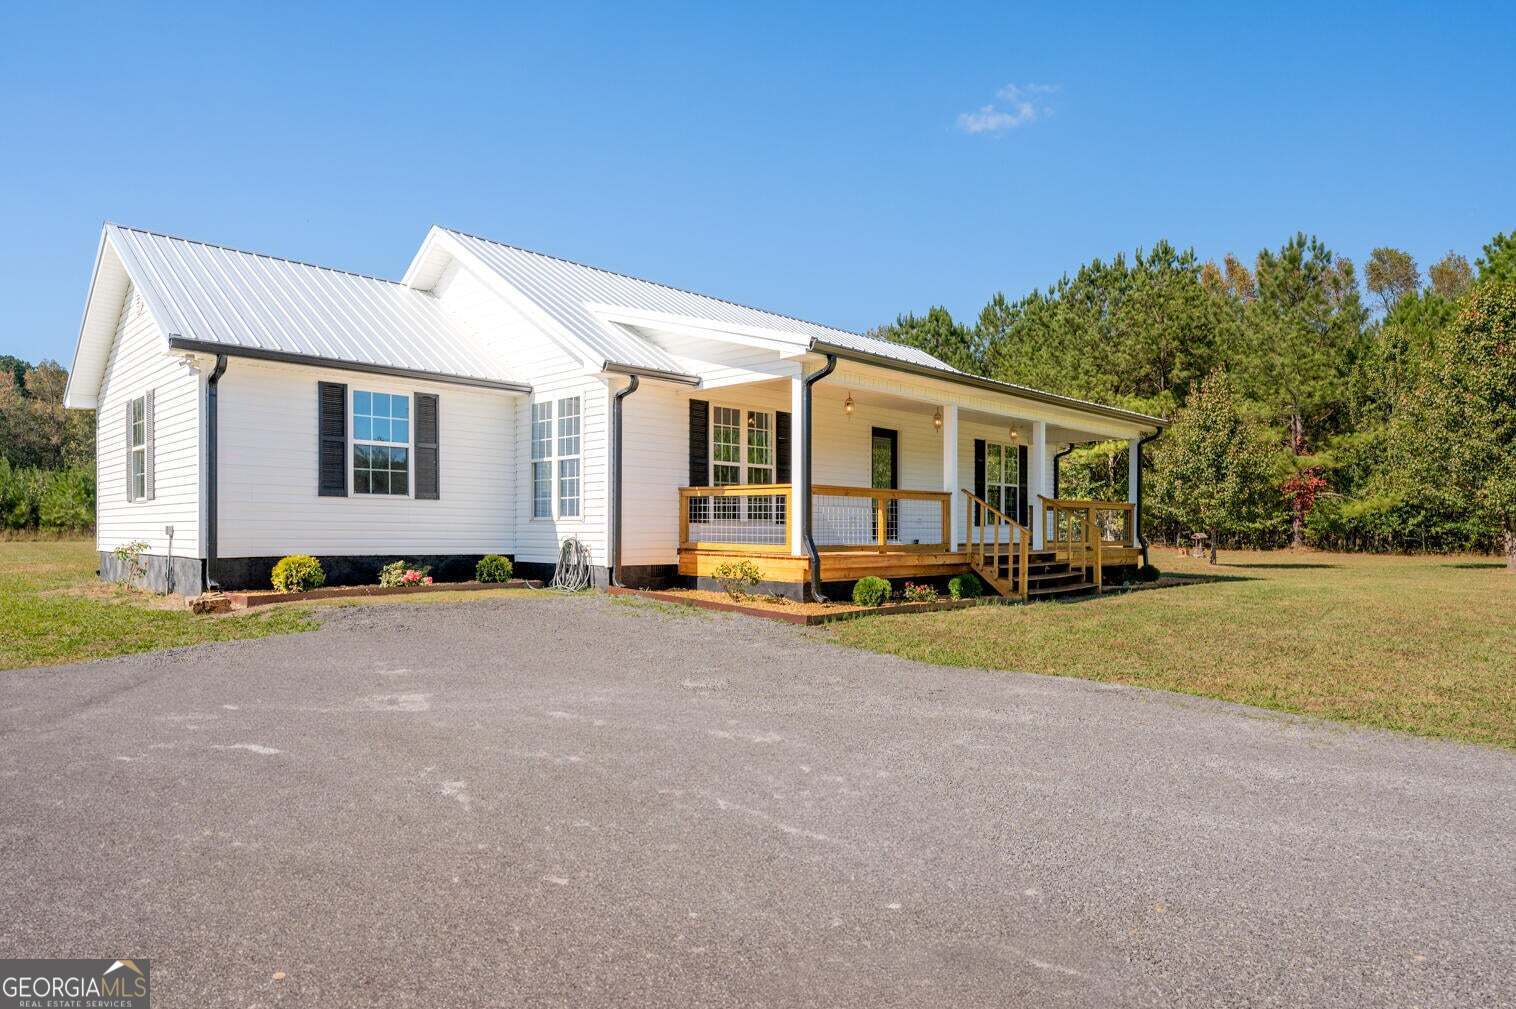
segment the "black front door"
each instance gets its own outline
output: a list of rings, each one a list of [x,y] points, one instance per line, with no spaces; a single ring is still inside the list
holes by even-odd
[[[898,431],[875,427],[872,429],[871,450],[871,487],[877,489],[898,489]],[[886,541],[899,539],[899,500],[891,499],[886,506],[887,518]],[[877,543],[879,536],[877,510],[870,522],[872,534]]]

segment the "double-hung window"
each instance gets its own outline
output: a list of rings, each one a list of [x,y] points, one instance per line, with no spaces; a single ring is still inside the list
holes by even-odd
[[[1020,505],[1019,454],[1017,446],[990,442],[985,445],[986,500],[993,507],[1014,520],[1018,518]]]
[[[405,496],[410,494],[410,399],[409,395],[354,391],[352,400],[353,462],[353,494]]]
[[[711,419],[711,485],[718,486],[741,484],[772,484],[775,480],[774,413],[713,405]],[[734,520],[743,518],[766,521],[776,519],[776,497],[756,496],[752,497],[716,497],[713,501],[716,518]]]
[[[135,500],[143,500],[147,495],[146,477],[147,473],[147,424],[146,395],[132,400],[130,404],[130,477],[132,491],[131,498]]]
[[[534,402],[531,409],[532,518],[579,518],[582,513],[582,402],[578,396]]]

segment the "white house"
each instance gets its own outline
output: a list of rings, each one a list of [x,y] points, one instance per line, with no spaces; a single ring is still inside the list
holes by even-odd
[[[1134,450],[1128,502],[1059,500],[1056,455],[1081,442],[1156,438],[1160,419],[960,373],[921,351],[434,227],[398,282],[108,224],[103,227],[65,403],[97,410],[97,543],[104,577],[120,577],[115,547],[142,541],[151,584],[183,593],[266,586],[275,560],[293,552],[319,556],[331,582],[372,581],[380,564],[399,557],[431,565],[439,579],[468,578],[479,555],[504,553],[528,576],[550,576],[564,541],[575,537],[589,550],[598,581],[650,586],[707,578],[725,561],[752,560],[773,589],[796,595],[871,574],[927,579],[975,569],[1000,592],[1023,596],[1099,584],[1101,572],[1139,562],[1140,451]]]

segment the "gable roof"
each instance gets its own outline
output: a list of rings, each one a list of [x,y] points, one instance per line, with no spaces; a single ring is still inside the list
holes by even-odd
[[[805,350],[818,342],[952,373],[952,367],[919,349],[751,307],[525,249],[451,229],[434,228],[457,243],[465,253],[520,292],[597,359],[595,363],[670,372],[683,370],[671,355],[643,337],[595,317],[595,307],[618,308],[771,333]],[[423,251],[407,272],[406,283],[418,282]]]
[[[507,388],[528,388],[512,375],[505,349],[479,336],[448,314],[435,297],[392,281],[109,223],[105,225],[70,382],[70,405],[90,405],[100,384],[126,280],[138,290],[171,346],[200,351],[385,371]]]

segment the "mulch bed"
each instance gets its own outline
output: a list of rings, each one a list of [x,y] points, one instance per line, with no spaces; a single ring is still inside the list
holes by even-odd
[[[454,583],[435,583],[427,585],[384,587],[378,586],[343,586],[317,589],[301,592],[258,591],[254,592],[229,592],[222,597],[229,601],[231,609],[237,610],[278,603],[351,597],[402,595],[442,592],[476,591],[500,589],[543,588],[541,581],[514,579],[506,582],[484,583],[475,581]]]
[[[693,590],[645,590],[610,587],[609,594],[632,596],[714,611],[737,613],[802,626],[813,626],[868,616],[931,612],[968,608],[984,605],[1005,605],[1020,602],[995,596],[966,600],[945,599],[934,602],[891,602],[879,607],[862,607],[847,603],[831,603],[799,602],[771,597],[754,597],[738,604],[722,593]]]

